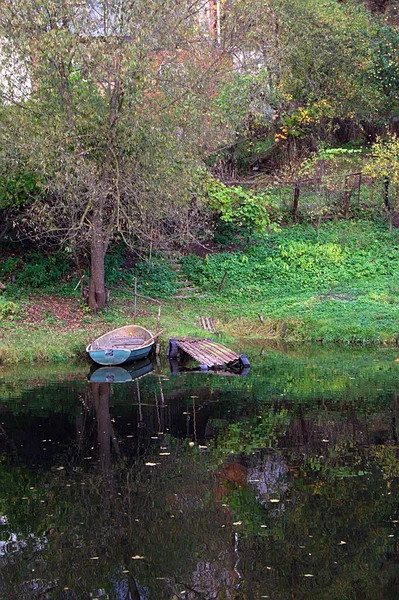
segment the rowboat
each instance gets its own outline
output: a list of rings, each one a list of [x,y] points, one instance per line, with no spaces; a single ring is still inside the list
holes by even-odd
[[[111,331],[101,336],[88,345],[86,351],[93,361],[101,365],[118,365],[137,360],[147,357],[154,345],[154,335],[149,331],[141,326],[133,325],[128,325]]]

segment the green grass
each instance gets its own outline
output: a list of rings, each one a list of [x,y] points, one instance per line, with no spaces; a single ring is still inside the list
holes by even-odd
[[[318,236],[312,227],[296,226],[271,235],[245,252],[226,253],[209,256],[204,262],[190,256],[185,263],[187,277],[191,278],[206,292],[214,314],[227,321],[239,317],[247,322],[247,330],[263,334],[254,324],[262,316],[271,333],[279,334],[279,326],[286,322],[286,336],[289,340],[371,344],[382,343],[395,343],[399,330],[399,232],[389,234],[384,227],[370,222],[344,222],[324,224]]]
[[[164,352],[168,337],[209,335],[199,328],[199,316],[214,317],[223,342],[229,344],[240,338],[256,338],[265,341],[282,339],[288,342],[313,342],[372,345],[381,344],[395,345],[399,336],[399,232],[388,233],[385,227],[376,223],[346,221],[322,225],[318,234],[309,226],[297,226],[285,229],[259,240],[246,251],[208,255],[205,260],[191,256],[183,259],[186,277],[201,289],[204,297],[176,303],[171,297],[162,298],[161,328],[165,330],[162,340]],[[110,306],[98,316],[87,314],[81,328],[69,332],[49,316],[43,326],[27,330],[13,304],[10,314],[8,304],[0,324],[0,364],[41,361],[65,361],[84,356],[85,345],[93,338],[109,329],[132,322],[132,312],[127,309],[126,299],[132,300],[131,293],[112,294]],[[148,304],[139,304],[140,324],[154,330],[156,323],[156,308]],[[157,269],[159,289],[167,289],[170,275],[167,269]],[[7,301],[18,305],[18,291],[7,289]],[[73,282],[69,293],[73,296]],[[141,285],[146,283],[144,276]]]

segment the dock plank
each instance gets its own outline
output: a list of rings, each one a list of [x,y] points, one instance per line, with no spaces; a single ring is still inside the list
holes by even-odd
[[[181,338],[175,340],[178,347],[194,359],[208,367],[223,366],[240,359],[239,355],[233,351],[219,343],[214,341],[200,338]]]

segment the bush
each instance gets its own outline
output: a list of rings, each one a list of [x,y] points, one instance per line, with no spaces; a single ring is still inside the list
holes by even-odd
[[[2,298],[0,298],[0,321],[6,319],[13,319],[17,315],[19,310],[19,306],[14,302],[6,300]]]
[[[7,279],[14,277],[19,270],[23,267],[23,261],[20,257],[16,256],[8,256],[6,259],[0,262],[0,277]]]
[[[69,257],[63,253],[59,252],[49,256],[45,256],[39,253],[33,253],[28,255],[25,263],[20,271],[15,274],[15,281],[17,285],[36,290],[52,288],[65,278],[66,274],[70,271],[71,265]]]

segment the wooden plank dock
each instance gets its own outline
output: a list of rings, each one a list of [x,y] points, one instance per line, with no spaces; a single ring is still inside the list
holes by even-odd
[[[210,339],[198,338],[174,338],[169,341],[168,353],[169,359],[177,359],[182,356],[187,355],[199,362],[203,370],[212,369],[228,368],[230,364],[244,367],[249,367],[249,362],[245,355],[240,355],[230,349],[215,341]]]

